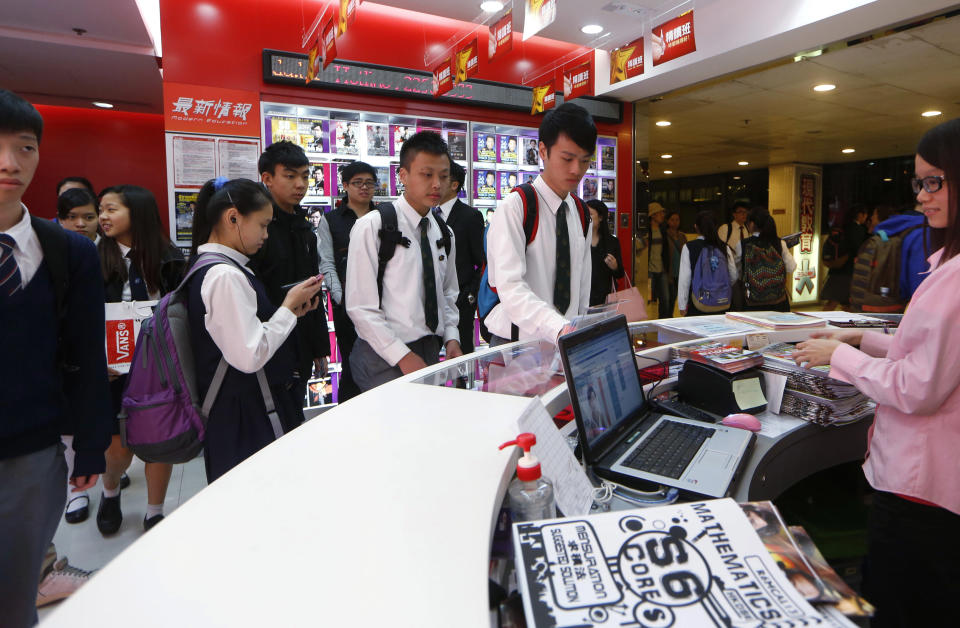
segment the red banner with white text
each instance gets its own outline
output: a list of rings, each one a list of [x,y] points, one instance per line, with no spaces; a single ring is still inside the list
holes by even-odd
[[[611,85],[643,74],[644,68],[644,39],[641,37],[626,45],[616,49],[610,53],[610,65],[611,69],[610,80]]]
[[[696,51],[694,32],[694,14],[692,9],[654,28],[651,33],[651,38],[653,61],[654,66],[680,57]]]
[[[553,108],[556,103],[554,85],[554,81],[550,80],[548,83],[533,87],[533,97],[532,102],[531,115],[537,114]]]
[[[323,26],[321,31],[322,35],[323,57],[322,68],[326,69],[329,64],[336,58],[337,52],[336,40],[337,30],[337,24],[333,17],[330,17]]]
[[[509,9],[504,16],[492,24],[489,28],[488,53],[488,61],[492,61],[496,58],[503,54],[509,53],[512,49],[513,31],[513,18],[512,9]]]
[[[451,58],[447,56],[441,63],[437,65],[433,71],[433,96],[437,97],[450,91],[453,87],[453,80],[451,64]]]
[[[473,39],[459,47],[454,57],[455,61],[455,67],[454,84],[458,84],[466,81],[472,76],[476,74],[479,69],[479,53],[478,38],[474,37]]]
[[[593,72],[592,61],[589,61],[564,72],[563,85],[564,101],[572,100],[581,96],[589,96],[593,95]]]

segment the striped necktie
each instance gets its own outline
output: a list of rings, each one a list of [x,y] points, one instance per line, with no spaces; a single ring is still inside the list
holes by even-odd
[[[424,299],[425,321],[431,332],[436,333],[439,320],[439,313],[435,270],[433,260],[433,252],[428,235],[429,227],[429,218],[423,217],[419,224],[420,232],[420,245],[423,267],[423,277],[425,300]]]
[[[559,206],[556,216],[556,275],[553,301],[554,305],[561,314],[565,313],[571,301],[571,259],[569,233],[566,216],[568,207],[564,200]]]
[[[6,234],[0,234],[0,296],[6,297],[14,295],[22,286],[22,281],[19,266],[14,256],[13,251],[16,246],[16,242],[13,237]]]

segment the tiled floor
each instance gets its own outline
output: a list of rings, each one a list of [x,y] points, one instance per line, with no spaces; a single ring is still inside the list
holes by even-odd
[[[101,568],[144,534],[142,523],[146,510],[146,487],[143,462],[135,458],[128,472],[132,484],[122,492],[121,505],[124,516],[119,532],[109,537],[102,536],[97,528],[95,519],[102,489],[100,484],[90,492],[90,515],[86,521],[76,524],[68,524],[62,520],[54,538],[59,557],[67,556],[71,565],[88,570]],[[201,490],[207,485],[202,458],[198,458],[186,464],[175,465],[166,497],[164,513],[168,514]],[[38,610],[41,620],[56,608],[56,603]]]

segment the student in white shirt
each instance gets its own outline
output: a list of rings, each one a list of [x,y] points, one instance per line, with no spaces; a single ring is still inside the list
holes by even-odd
[[[750,210],[749,204],[745,201],[737,201],[734,205],[732,211],[732,220],[728,223],[722,224],[717,230],[718,238],[727,245],[736,255],[735,263],[737,268],[741,268],[740,247],[740,242],[751,235],[747,223],[748,214]],[[735,280],[732,287],[732,305],[735,310],[742,310],[744,305],[743,285],[741,280]]]
[[[443,233],[431,209],[437,207],[449,186],[450,164],[446,143],[436,132],[422,131],[407,139],[401,147],[399,177],[406,191],[395,203],[398,228],[405,241],[397,246],[384,271],[382,300],[377,283],[382,211],[371,212],[359,219],[351,230],[347,265],[346,296],[347,313],[355,324],[358,339],[349,358],[355,382],[363,391],[438,362],[442,339],[448,359],[462,355],[458,331],[459,313],[457,307],[458,283],[455,265],[456,253],[452,235],[449,253],[441,243]]]
[[[721,313],[730,309],[729,297],[733,284],[738,278],[735,253],[718,238],[715,219],[711,211],[705,210],[696,215],[695,226],[698,236],[695,240],[686,243],[682,249],[679,272],[677,306],[681,316],[689,316]],[[727,287],[727,303],[724,309],[707,311],[699,309],[693,302],[691,292],[695,287],[693,283],[695,268],[701,255],[708,254],[713,251],[720,251],[726,266],[729,283]]]
[[[576,104],[566,103],[546,113],[539,130],[539,153],[544,165],[542,173],[532,184],[538,195],[538,224],[534,240],[527,247],[523,227],[523,207],[520,192],[513,192],[500,202],[491,220],[487,237],[488,281],[497,291],[500,301],[486,317],[485,323],[492,335],[491,346],[512,340],[537,338],[555,343],[567,321],[587,311],[591,282],[590,228],[584,233],[576,205],[571,197],[587,170],[595,150],[597,131],[589,112]],[[569,272],[567,277],[558,282],[558,213],[562,205],[570,256],[565,265]]]
[[[250,256],[258,251],[266,239],[275,208],[263,187],[249,180],[219,178],[205,184],[198,196],[193,225],[193,254],[217,253],[232,260],[202,268],[190,279],[188,309],[195,360],[198,391],[202,399],[209,388],[221,359],[226,361],[228,369],[209,415],[204,442],[204,460],[208,482],[213,481],[275,439],[275,435],[256,374],[260,369],[264,370],[283,431],[289,431],[303,422],[302,408],[287,391],[295,384],[296,353],[290,337],[298,318],[317,308],[322,282],[315,276],[289,289],[279,308],[271,304],[264,285],[247,266]]]

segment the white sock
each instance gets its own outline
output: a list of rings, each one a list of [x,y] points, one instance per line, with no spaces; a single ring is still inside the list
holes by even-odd
[[[71,477],[74,465],[75,456],[75,452],[72,446],[73,442],[73,435],[62,435],[61,438],[65,446],[64,457],[67,464],[67,478]]]
[[[157,515],[163,515],[163,504],[156,505],[148,504],[146,511],[146,518],[149,519]]]
[[[103,489],[103,493],[104,497],[111,498],[119,496],[121,492],[119,486],[119,482],[115,489],[108,489],[104,484]]]
[[[72,512],[83,507],[87,507],[89,503],[89,495],[87,491],[83,491],[78,493],[68,493],[68,502],[66,512]],[[86,502],[76,499],[80,497],[88,498]]]

